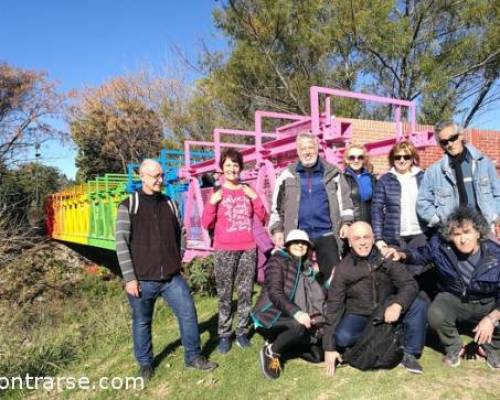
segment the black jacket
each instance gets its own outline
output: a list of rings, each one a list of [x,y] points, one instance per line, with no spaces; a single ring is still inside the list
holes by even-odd
[[[353,205],[354,221],[364,221],[371,224],[371,199],[368,201],[361,201],[359,186],[354,177],[348,172],[344,172],[343,174],[348,185],[350,191],[350,195]],[[374,191],[376,183],[376,180],[372,173],[370,175],[372,183],[372,190]]]
[[[328,293],[327,308],[327,323],[323,340],[323,346],[326,352],[335,350],[335,342],[334,335],[344,313],[349,313],[367,316],[371,315],[378,305],[385,302],[389,296],[393,296],[393,302],[400,304],[405,312],[418,294],[418,286],[416,282],[401,263],[383,259],[375,246],[368,258],[359,258],[351,253],[344,258],[336,268],[331,286]]]
[[[401,186],[395,174],[388,172],[381,177],[376,184],[372,199],[371,220],[373,231],[375,236],[375,240],[383,240],[388,244],[399,245],[401,216]],[[425,172],[421,171],[417,174],[417,184],[419,188]],[[425,224],[420,223],[423,231],[425,230]]]
[[[251,314],[254,324],[258,327],[263,327],[268,328],[272,327],[282,314],[292,317],[298,311],[300,311],[300,307],[293,302],[295,295],[302,266],[300,261],[292,257],[286,252],[282,250],[277,250],[271,257],[267,263],[265,281],[263,289],[259,298]]]

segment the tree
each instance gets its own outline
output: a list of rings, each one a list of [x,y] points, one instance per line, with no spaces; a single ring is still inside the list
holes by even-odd
[[[240,125],[251,125],[254,111],[259,108],[304,114],[309,114],[308,87],[315,85],[368,92],[376,94],[417,101],[421,108],[421,122],[429,123],[458,114],[464,114],[464,121],[467,125],[482,108],[498,100],[500,41],[498,22],[500,11],[499,1],[473,0],[466,2],[443,0],[359,0],[312,0],[308,2],[279,0],[226,0],[214,13],[215,24],[229,40],[231,51],[225,60],[220,54],[206,51],[202,63],[207,76],[197,85],[210,93],[201,101],[210,101],[228,121],[240,121]],[[336,101],[334,113],[344,116],[370,115],[373,110],[351,102]]]
[[[116,78],[97,88],[89,88],[80,93],[75,104],[69,109],[68,118],[71,135],[78,148],[76,163],[78,170],[77,177],[82,180],[86,180],[107,172],[126,173],[127,163],[138,162],[147,157],[157,157],[162,145],[162,141],[167,131],[167,127],[160,111],[165,105],[174,85],[173,81],[151,76],[144,72],[138,74]]]
[[[444,0],[408,0],[402,1],[379,0],[351,2],[350,32],[355,38],[355,47],[363,56],[363,70],[364,80],[371,83],[368,87],[380,94],[410,100],[417,100],[421,106],[421,123],[431,123],[450,118],[457,114],[463,115],[463,122],[467,126],[481,109],[500,99],[497,89],[500,78],[500,38],[498,24],[500,13],[500,2],[488,0],[473,0],[465,2]]]
[[[46,196],[50,194],[58,191],[69,183],[66,177],[56,167],[48,166],[38,163],[33,162],[22,165],[17,168],[0,170],[0,210],[3,210],[2,217],[16,221],[22,225],[40,226],[43,219],[43,207]]]
[[[7,164],[11,163],[19,153],[36,144],[50,138],[63,136],[63,133],[59,131],[50,123],[50,119],[58,116],[64,106],[65,96],[56,92],[56,84],[48,80],[45,73],[22,69],[13,67],[5,63],[0,63],[0,160]]]

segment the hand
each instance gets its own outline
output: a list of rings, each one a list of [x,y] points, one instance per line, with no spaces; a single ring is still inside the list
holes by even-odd
[[[246,196],[252,200],[255,200],[257,197],[257,195],[255,191],[248,185],[242,185],[242,189],[245,195]]]
[[[280,248],[284,247],[284,233],[282,232],[275,232],[273,235],[272,239],[275,245],[275,246]]]
[[[126,283],[125,288],[126,292],[130,295],[137,298],[140,296],[140,288],[139,283],[137,280],[133,280]]]
[[[495,328],[492,321],[489,317],[484,317],[473,330],[475,333],[474,341],[480,345],[488,343],[491,343],[492,337],[493,332]]]
[[[308,329],[312,328],[311,327],[311,320],[309,314],[306,313],[302,311],[298,311],[293,316],[296,321],[307,328]]]
[[[342,362],[342,358],[340,354],[336,351],[326,351],[325,354],[325,361],[326,371],[328,376],[334,376],[334,375],[336,371],[336,367],[337,363],[341,363]]]
[[[222,199],[222,190],[220,189],[216,191],[211,195],[209,202],[210,200],[210,204],[215,205],[221,201]]]
[[[345,224],[343,224],[340,229],[339,233],[339,237],[342,239],[348,238],[347,237],[349,233],[349,225]]]
[[[402,310],[402,306],[396,303],[392,304],[386,308],[384,315],[384,319],[386,323],[392,323],[396,322],[399,318]]]
[[[386,247],[385,249],[384,247],[384,252],[383,257],[386,259],[390,259],[393,261],[398,261],[403,260],[406,258],[406,254],[397,250],[397,249],[390,247]],[[382,250],[381,253],[382,255]]]

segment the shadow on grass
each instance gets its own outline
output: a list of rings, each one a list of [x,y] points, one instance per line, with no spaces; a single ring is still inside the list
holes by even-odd
[[[202,353],[205,357],[209,358],[217,346],[217,336],[218,314],[216,313],[211,316],[208,320],[206,320],[199,324],[199,331],[201,336],[205,332],[209,331],[209,339],[205,344],[202,349]],[[160,353],[155,356],[153,363],[154,368],[158,367],[167,356],[181,346],[181,340],[180,338],[168,344]]]

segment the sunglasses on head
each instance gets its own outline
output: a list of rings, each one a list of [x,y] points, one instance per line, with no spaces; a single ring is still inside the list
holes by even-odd
[[[450,142],[454,142],[459,138],[460,134],[458,133],[451,136],[447,139],[440,139],[439,142],[441,146],[445,146]]]
[[[359,160],[362,161],[364,160],[364,155],[350,155],[349,157],[348,155],[348,160],[351,161]]]
[[[394,158],[396,160],[403,160],[403,159],[407,161],[411,160],[413,158],[412,155],[404,154],[406,155],[395,155]]]

